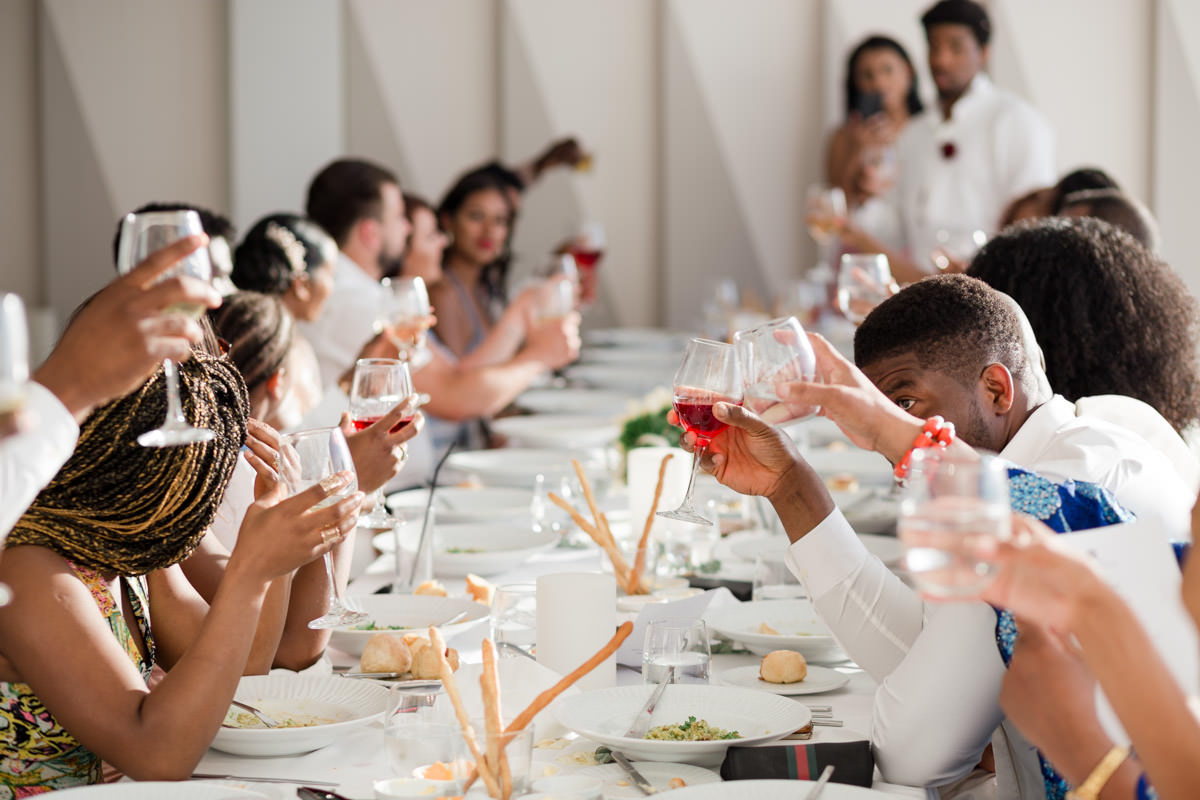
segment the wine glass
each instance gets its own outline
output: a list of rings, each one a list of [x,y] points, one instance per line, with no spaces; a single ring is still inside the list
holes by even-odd
[[[538,289],[538,306],[536,310],[536,317],[539,322],[547,322],[563,319],[575,309],[576,301],[576,287],[574,283],[565,277],[545,281]]]
[[[657,512],[660,517],[711,526],[712,521],[698,513],[694,507],[693,494],[695,481],[703,453],[714,436],[728,426],[713,415],[713,407],[718,401],[741,405],[743,390],[738,360],[733,346],[712,340],[692,338],[689,343],[680,366],[674,376],[674,408],[681,424],[696,436],[691,473],[685,495],[679,507],[671,511]]]
[[[404,402],[413,392],[412,380],[408,365],[396,359],[371,358],[356,361],[349,401],[349,412],[356,431],[361,431],[374,424],[397,405]],[[359,525],[374,529],[389,529],[399,521],[388,514],[383,498],[383,490],[381,486],[372,493],[373,507],[370,513],[359,518]],[[393,430],[398,430],[411,422],[416,412],[399,421]]]
[[[344,437],[339,427],[329,427],[281,435],[279,455],[276,460],[276,468],[288,496],[292,496],[338,473],[347,472],[354,474],[354,464]],[[356,624],[366,621],[368,614],[352,610],[345,604],[335,576],[332,552],[325,552],[324,561],[331,588],[330,608],[325,615],[309,622],[308,627],[312,629],[323,629]],[[317,504],[314,508],[318,509],[334,505],[357,491],[357,480],[352,480],[345,488]]]
[[[807,189],[806,220],[810,234],[816,242],[824,246],[830,245],[844,224],[847,214],[847,206],[844,191],[839,187],[828,187],[815,183]]]
[[[995,457],[953,456],[934,447],[914,451],[898,517],[898,536],[904,548],[904,564],[918,588],[926,594],[942,598],[975,596],[993,577],[993,568],[988,559],[995,550],[996,544],[1011,537],[1011,513],[1007,471],[1002,461]]]
[[[954,271],[960,271],[966,267],[974,256],[987,242],[987,235],[984,231],[975,229],[938,229],[935,234],[937,244],[930,256],[935,266],[940,270],[944,271],[955,267]]]
[[[711,651],[706,623],[701,619],[675,618],[664,618],[650,621],[646,630],[643,651],[642,675],[644,684],[657,684],[665,682],[678,683],[707,684],[710,680]]]
[[[772,409],[770,422],[777,423],[796,418],[780,401],[778,391],[780,384],[813,380],[816,368],[815,354],[801,325],[795,316],[774,320],[755,328],[735,332],[733,339],[743,379],[746,406],[760,416]],[[819,409],[815,407],[804,412],[803,416],[814,414]]]
[[[202,234],[203,230],[199,215],[193,209],[129,214],[122,221],[118,250],[117,267],[120,274],[125,274],[153,253],[187,236]],[[172,447],[207,441],[215,436],[212,430],[192,426],[185,420],[179,396],[177,367],[171,359],[164,359],[163,366],[167,395],[166,421],[157,429],[145,432],[138,437],[139,444],[148,447]],[[181,276],[187,276],[207,282],[212,280],[212,268],[208,248],[199,248],[188,255],[174,267],[163,274],[160,280]],[[206,313],[205,305],[196,303],[181,303],[167,308],[166,312],[183,314],[195,319]]]
[[[578,232],[569,245],[567,251],[574,259],[578,268],[580,289],[583,306],[589,305],[595,298],[597,286],[596,269],[605,252],[606,240],[604,225],[595,221],[590,221],[582,224]]]
[[[377,330],[388,330],[394,328],[419,328],[415,341],[393,341],[398,348],[409,354],[411,361],[417,354],[426,351],[426,333],[425,320],[432,315],[432,308],[425,283],[421,277],[384,278],[381,282],[386,290],[384,304],[376,324]]]
[[[874,307],[889,297],[892,278],[887,257],[882,254],[842,254],[837,287],[837,307],[847,319],[856,324],[861,323]]]
[[[29,364],[29,337],[24,303],[18,295],[3,292],[0,296],[0,416],[12,414],[20,410],[25,401],[30,371]]]

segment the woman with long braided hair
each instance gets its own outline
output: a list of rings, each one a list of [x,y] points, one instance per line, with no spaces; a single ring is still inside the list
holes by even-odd
[[[361,493],[319,511],[313,506],[344,488],[349,476],[336,476],[284,501],[279,485],[247,511],[236,546],[211,606],[199,598],[177,566],[206,534],[246,435],[247,394],[239,373],[227,361],[199,353],[179,366],[181,395],[188,422],[217,431],[213,441],[174,448],[143,448],[135,439],[163,418],[165,401],[162,370],[133,392],[97,409],[82,425],[76,451],[15,526],[0,564],[0,579],[12,586],[14,600],[0,611],[0,727],[4,732],[0,781],[0,797],[21,796],[99,780],[101,759],[136,779],[181,779],[188,776],[211,742],[242,675],[270,581],[325,553],[352,529]],[[151,691],[145,681],[155,662],[169,671]]]

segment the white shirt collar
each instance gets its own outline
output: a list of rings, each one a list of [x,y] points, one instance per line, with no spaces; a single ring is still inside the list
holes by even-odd
[[[976,74],[962,96],[956,101],[951,110],[951,116],[949,120],[944,119],[940,105],[937,108],[937,118],[940,124],[947,125],[963,121],[978,109],[984,107],[996,93],[994,85],[986,74],[982,71]]]
[[[1015,464],[1027,467],[1038,462],[1043,452],[1053,441],[1055,433],[1065,424],[1075,419],[1076,413],[1074,404],[1061,395],[1055,394],[1051,399],[1037,408],[1029,417],[998,455]]]
[[[369,284],[377,287],[381,284],[373,278],[355,261],[344,253],[339,252],[335,273],[335,285],[338,289],[345,288],[359,289]]]

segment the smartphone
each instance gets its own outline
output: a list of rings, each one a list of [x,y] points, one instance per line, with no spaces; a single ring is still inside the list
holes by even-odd
[[[879,93],[860,93],[856,99],[854,111],[858,113],[862,119],[866,119],[874,115],[883,111],[882,95]]]

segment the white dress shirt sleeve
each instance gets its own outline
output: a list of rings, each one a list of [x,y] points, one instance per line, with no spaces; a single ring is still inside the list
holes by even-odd
[[[995,640],[995,612],[983,603],[928,606],[866,549],[838,510],[789,547],[787,563],[807,589],[816,610],[848,655],[880,684],[874,700],[871,738],[880,771],[886,781],[916,786],[936,786],[960,779],[972,770],[1002,717],[997,700],[1004,669]]]
[[[998,175],[1002,183],[1002,201],[1005,206],[1012,200],[1033,190],[1054,185],[1057,180],[1054,153],[1054,133],[1047,120],[1033,107],[1023,102],[1012,106],[996,120],[996,139],[1004,145],[997,150],[996,157],[1002,161]]]
[[[37,419],[29,430],[0,440],[0,534],[7,534],[39,492],[56,474],[73,452],[80,430],[71,414],[51,391],[32,381],[28,386],[26,409]]]

